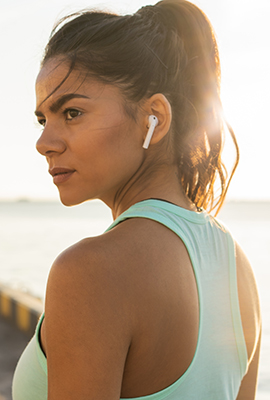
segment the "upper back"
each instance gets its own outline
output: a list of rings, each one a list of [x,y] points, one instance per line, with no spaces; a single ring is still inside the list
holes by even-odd
[[[49,277],[44,318],[40,320],[35,336],[23,354],[17,367],[13,386],[14,399],[46,399],[48,386],[48,398],[63,398],[63,393],[88,393],[87,398],[117,399],[121,389],[121,397],[129,398],[143,396],[143,400],[176,400],[180,398],[210,400],[235,399],[247,367],[247,356],[238,301],[234,242],[228,232],[205,212],[195,213],[164,202],[149,200],[135,205],[119,217],[105,234],[97,238],[87,239],[70,248],[62,254],[53,267]],[[242,316],[250,362],[258,341],[256,325],[259,320],[258,307],[254,280],[244,257],[237,248],[240,305]],[[254,399],[254,383],[252,391],[249,382],[256,382],[257,361],[258,349],[249,368],[247,385],[242,385],[237,400]]]
[[[163,364],[161,369],[153,369],[158,381],[164,383],[162,388],[167,388],[158,392],[158,399],[195,398],[231,399],[236,397],[243,377],[247,368],[247,356],[238,300],[234,241],[224,227],[205,212],[195,213],[178,207],[172,204],[154,200],[147,200],[133,206],[119,217],[109,229],[118,225],[119,229],[125,230],[124,224],[117,225],[126,219],[140,217],[156,221],[163,226],[142,224],[148,229],[147,240],[150,256],[150,263],[156,262],[154,274],[150,272],[147,295],[142,295],[139,304],[142,327],[135,338],[134,352],[127,359],[128,371],[136,362],[136,349],[142,350],[138,354],[144,354],[143,361],[150,369],[143,368],[144,374],[153,373],[151,360],[158,365]],[[152,339],[155,347],[157,342],[164,351],[152,352]],[[123,384],[123,397],[131,397],[130,393]],[[155,234],[160,229],[162,241]],[[155,237],[156,247],[151,239],[151,235]],[[163,290],[160,283],[165,278]],[[151,271],[148,263],[144,268]],[[151,319],[146,313],[150,310]],[[158,376],[160,370],[164,375]],[[146,272],[142,272],[144,278]]]

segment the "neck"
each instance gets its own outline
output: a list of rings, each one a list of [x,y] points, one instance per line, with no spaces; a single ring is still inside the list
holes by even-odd
[[[149,173],[134,177],[122,189],[117,192],[112,201],[105,201],[105,199],[101,199],[111,208],[113,217],[115,219],[121,214],[134,204],[144,200],[154,198],[164,200],[175,204],[183,208],[193,211],[197,211],[196,207],[189,199],[184,192],[179,179],[178,168],[172,165],[167,165],[149,172]]]

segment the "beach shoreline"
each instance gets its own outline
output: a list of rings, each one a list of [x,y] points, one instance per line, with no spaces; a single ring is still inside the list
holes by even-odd
[[[31,295],[2,284],[0,282],[0,400],[12,400],[11,388],[14,371],[19,358],[33,334],[38,320],[43,309],[43,305],[41,300],[36,298]]]

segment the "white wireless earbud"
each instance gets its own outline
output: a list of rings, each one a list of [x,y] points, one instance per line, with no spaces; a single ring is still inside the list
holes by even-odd
[[[145,139],[143,144],[143,148],[148,149],[150,142],[152,138],[152,136],[154,132],[155,127],[158,125],[158,118],[156,116],[152,115],[150,115],[149,118],[149,125],[150,125]]]

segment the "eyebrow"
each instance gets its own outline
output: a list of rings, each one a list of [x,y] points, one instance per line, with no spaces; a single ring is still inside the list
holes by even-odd
[[[65,103],[74,98],[84,98],[89,99],[89,97],[84,95],[73,93],[69,93],[71,94],[66,94],[57,99],[53,104],[51,104],[49,108],[52,113],[57,113],[59,110]],[[43,113],[37,110],[34,112],[36,116],[41,117],[39,116],[43,116]]]

